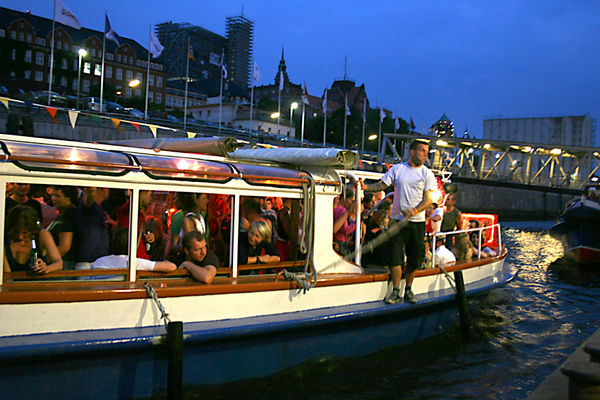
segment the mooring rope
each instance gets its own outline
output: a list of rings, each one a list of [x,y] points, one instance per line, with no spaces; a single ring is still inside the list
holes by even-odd
[[[161,313],[161,319],[164,319],[165,326],[169,326],[168,325],[171,321],[168,314],[161,303],[154,288],[147,282],[146,283],[145,281],[144,286],[149,297],[154,301],[157,306],[157,307]]]

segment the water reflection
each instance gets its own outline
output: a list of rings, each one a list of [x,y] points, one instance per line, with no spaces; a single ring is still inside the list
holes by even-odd
[[[563,252],[560,243],[548,235],[546,230],[551,224],[528,223],[512,224],[503,230],[503,240],[509,249],[508,261],[521,268],[519,276],[505,288],[498,289],[488,294],[481,309],[472,315],[472,343],[462,343],[459,326],[443,334],[410,346],[391,348],[376,354],[355,358],[324,358],[307,363],[270,377],[231,384],[188,389],[186,398],[253,399],[304,399],[308,398],[329,399],[349,398],[360,399],[402,398],[409,399],[524,399],[571,353],[600,326],[600,281],[565,279],[549,267],[560,261]]]

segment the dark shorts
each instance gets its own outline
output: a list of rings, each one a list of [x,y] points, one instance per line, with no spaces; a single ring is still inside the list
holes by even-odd
[[[424,239],[426,226],[425,222],[409,222],[406,227],[390,238],[389,242],[390,250],[390,266],[395,266],[402,265],[405,272],[411,272],[416,270],[423,264],[425,253],[425,246]]]

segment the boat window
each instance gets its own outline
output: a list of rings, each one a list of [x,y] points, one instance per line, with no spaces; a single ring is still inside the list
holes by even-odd
[[[6,141],[2,143],[4,152],[14,163],[27,170],[64,171],[84,173],[96,173],[112,175],[119,175],[124,174],[134,167],[130,158],[126,155],[121,153],[99,150],[87,149],[72,147],[44,145],[15,142]]]
[[[98,280],[102,279],[121,280],[127,279],[127,261],[129,233],[129,207],[125,189],[93,187],[34,185],[22,182],[8,182],[6,189],[7,193],[5,215],[5,257],[4,270],[11,273],[8,279],[14,281]],[[93,270],[124,268],[121,274],[92,274]]]
[[[210,161],[181,158],[176,158],[156,156],[135,155],[137,159],[142,166],[145,173],[152,178],[166,178],[198,181],[199,180],[226,182],[232,178],[233,169],[228,165],[223,163]]]
[[[260,273],[277,273],[280,269],[267,268],[270,262],[284,262],[301,260],[305,257],[299,250],[299,239],[301,235],[303,210],[301,200],[288,198],[274,197],[241,197],[240,202],[240,229],[238,247],[238,261],[239,275],[244,275]]]
[[[234,165],[242,174],[244,180],[251,184],[270,185],[288,187],[300,187],[303,182],[308,182],[308,175],[306,172],[290,169],[263,166],[247,165],[242,164],[238,165]]]

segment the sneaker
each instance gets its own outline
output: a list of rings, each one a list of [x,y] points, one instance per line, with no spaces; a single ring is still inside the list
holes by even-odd
[[[402,300],[401,296],[400,295],[400,291],[398,290],[393,290],[391,294],[385,301],[386,304],[394,304]]]
[[[409,303],[414,304],[418,302],[418,301],[415,296],[411,289],[407,289],[405,292],[404,297],[404,301]]]

